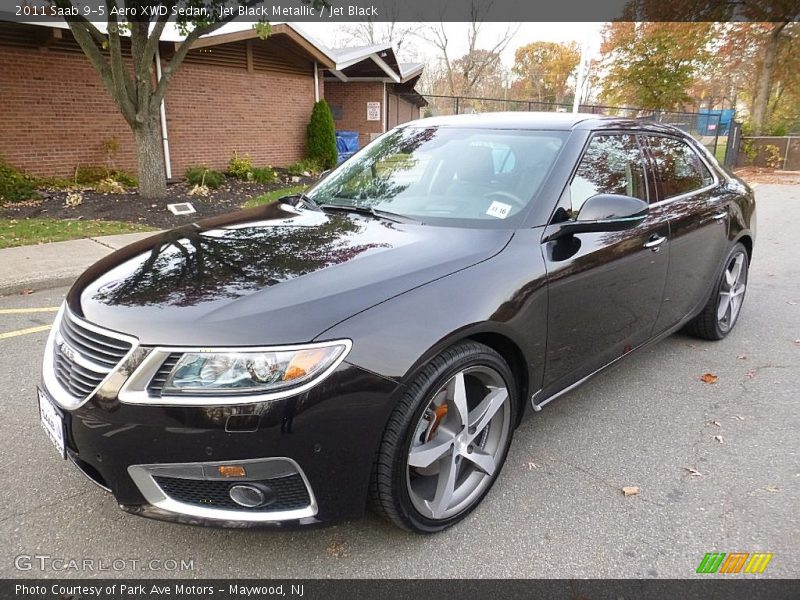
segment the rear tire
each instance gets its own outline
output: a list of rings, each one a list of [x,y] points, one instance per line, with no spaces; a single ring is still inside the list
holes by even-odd
[[[375,463],[370,489],[372,505],[379,514],[401,528],[417,533],[435,533],[453,525],[463,519],[480,503],[494,483],[505,461],[516,421],[517,393],[514,377],[508,365],[497,352],[478,342],[463,342],[448,348],[427,364],[410,386],[389,419]]]
[[[741,243],[737,243],[731,250],[726,259],[721,273],[704,308],[686,327],[687,333],[707,340],[720,340],[727,336],[737,323],[745,295],[748,276],[749,262],[747,250]]]

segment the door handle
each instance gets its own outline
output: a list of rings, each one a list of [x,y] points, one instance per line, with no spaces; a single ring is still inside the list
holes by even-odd
[[[660,250],[660,246],[668,239],[664,236],[661,236],[657,234],[653,234],[649,239],[644,245],[644,247],[649,249],[654,252],[658,252]]]
[[[719,220],[723,219],[728,216],[728,215],[727,211],[723,211],[723,212],[712,215],[712,219],[715,220]]]

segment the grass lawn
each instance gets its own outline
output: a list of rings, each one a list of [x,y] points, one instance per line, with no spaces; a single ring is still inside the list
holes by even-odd
[[[252,199],[245,204],[245,208],[249,208],[257,206],[271,203],[285,196],[290,196],[304,191],[309,187],[306,185],[296,185],[288,187],[274,190]]]
[[[88,220],[38,219],[14,219],[0,218],[0,248],[35,244],[98,236],[138,232],[153,231],[152,227],[141,225],[110,221]]]

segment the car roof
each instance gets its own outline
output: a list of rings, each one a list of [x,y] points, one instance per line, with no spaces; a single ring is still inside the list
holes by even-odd
[[[533,112],[492,112],[490,113],[467,114],[431,117],[405,123],[402,127],[428,127],[485,128],[531,130],[558,130],[567,131],[575,129],[589,130],[596,129],[630,129],[677,134],[682,132],[678,128],[643,119],[634,119],[583,113]]]

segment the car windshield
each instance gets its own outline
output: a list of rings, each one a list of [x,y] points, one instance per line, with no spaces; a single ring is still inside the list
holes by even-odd
[[[308,193],[316,204],[391,213],[429,224],[487,227],[500,227],[517,223],[537,193],[555,160],[567,135],[560,131],[505,130],[434,127],[403,127],[388,132],[343,164]]]

